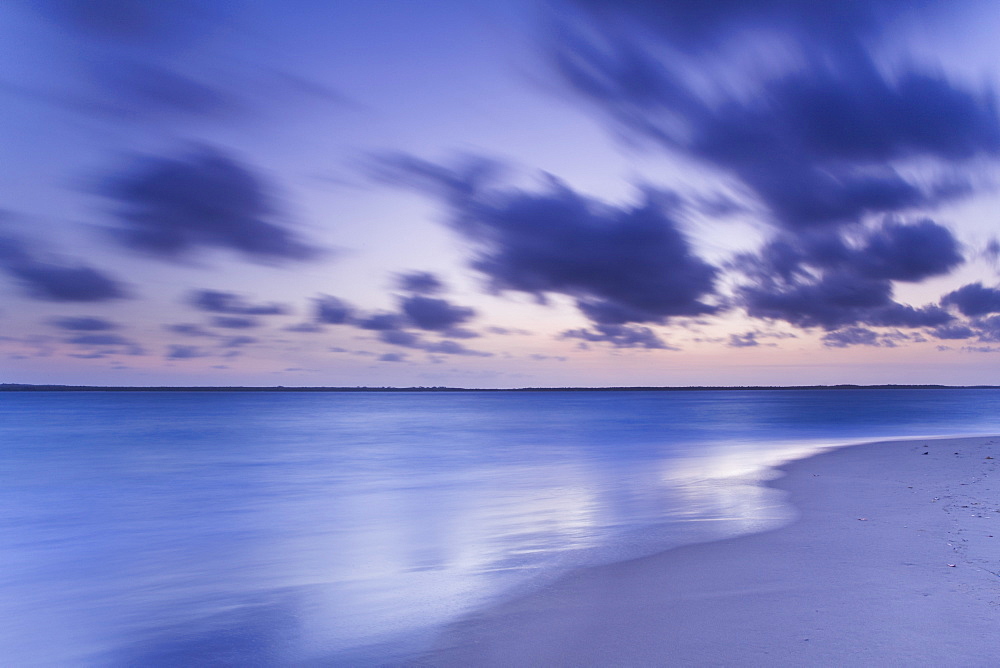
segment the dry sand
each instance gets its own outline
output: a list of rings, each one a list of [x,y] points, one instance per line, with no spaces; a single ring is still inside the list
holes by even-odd
[[[580,570],[535,593],[483,610],[449,627],[430,653],[406,665],[432,666],[1000,666],[1000,437],[877,443],[834,450],[780,467],[786,475],[767,484],[785,491],[800,517],[789,525],[768,532],[679,548],[649,557]]]

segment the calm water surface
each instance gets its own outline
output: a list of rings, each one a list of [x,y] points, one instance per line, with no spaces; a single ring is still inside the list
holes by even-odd
[[[791,517],[777,492],[757,485],[768,465],[848,442],[911,436],[1000,433],[1000,392],[988,390],[818,390],[788,391],[456,393],[1,393],[0,402],[0,662],[6,665],[366,665],[410,651],[442,624],[498,595],[541,584],[566,568],[652,553],[670,546],[767,528]]]

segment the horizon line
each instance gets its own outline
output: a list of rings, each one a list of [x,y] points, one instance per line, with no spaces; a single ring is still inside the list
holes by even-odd
[[[1000,389],[999,385],[891,384],[850,384],[770,385],[609,386],[533,386],[505,388],[455,387],[447,386],[229,386],[207,385],[151,385],[147,386],[127,385],[123,386],[13,383],[0,383],[0,391],[214,391],[247,392],[262,391],[285,392],[508,392],[541,391],[664,391],[789,390],[832,389],[846,390],[859,389]]]

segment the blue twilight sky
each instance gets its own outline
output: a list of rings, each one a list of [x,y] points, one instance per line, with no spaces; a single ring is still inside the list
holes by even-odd
[[[13,0],[0,5],[0,96],[3,112],[0,171],[0,382],[117,384],[513,386],[870,383],[996,383],[1000,366],[1000,311],[998,213],[1000,6],[990,2],[730,0],[275,1]]]

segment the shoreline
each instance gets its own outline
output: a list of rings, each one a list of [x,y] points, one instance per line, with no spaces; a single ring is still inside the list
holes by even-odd
[[[995,494],[1000,458],[1000,436],[884,441],[827,450],[777,467],[782,476],[763,484],[782,491],[798,518],[778,528],[717,541],[683,546],[646,557],[577,570],[538,591],[476,612],[448,626],[428,651],[403,666],[759,665],[896,665],[995,666],[1000,652],[992,638],[1000,618],[1000,500]]]

